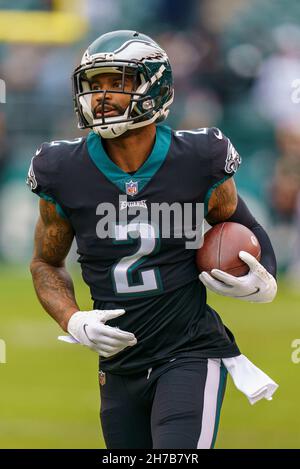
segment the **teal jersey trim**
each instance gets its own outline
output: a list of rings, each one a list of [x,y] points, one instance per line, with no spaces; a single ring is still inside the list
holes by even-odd
[[[55,205],[57,213],[63,218],[65,219],[69,218],[67,216],[60,205],[55,201],[55,199],[42,192],[38,193],[38,194],[40,197],[48,202],[52,203]]]
[[[217,405],[215,423],[213,438],[211,446],[211,449],[213,449],[215,445],[216,440],[219,426],[221,409],[225,390],[227,374],[227,370],[222,361],[221,360],[220,375],[220,379],[218,392],[217,401]]]
[[[207,215],[208,211],[208,207],[209,201],[213,191],[220,185],[232,176],[233,175],[228,175],[213,185],[207,192],[205,196],[204,203],[204,210],[205,216]]]
[[[142,166],[136,171],[134,175],[130,175],[117,166],[108,156],[103,147],[101,139],[96,133],[90,132],[87,138],[87,146],[89,155],[96,166],[107,178],[123,192],[126,194],[126,184],[132,181],[138,183],[138,190],[137,195],[141,191],[157,172],[165,160],[169,150],[171,142],[171,131],[170,127],[158,125],[156,128],[156,138],[154,146],[151,153]]]

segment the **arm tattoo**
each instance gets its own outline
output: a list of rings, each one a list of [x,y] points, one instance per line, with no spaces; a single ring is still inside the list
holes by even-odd
[[[35,232],[34,255],[30,266],[34,285],[39,300],[46,311],[66,330],[68,321],[70,317],[74,312],[80,310],[76,302],[72,279],[66,270],[64,261],[70,249],[74,235],[72,228],[69,222],[61,218],[56,212],[54,204],[40,200],[40,217],[37,223]]]
[[[226,181],[217,187],[213,192],[209,201],[208,208],[208,212],[206,218],[208,223],[213,224],[225,221],[235,212],[237,205],[237,193],[235,184],[233,178],[231,178]]]

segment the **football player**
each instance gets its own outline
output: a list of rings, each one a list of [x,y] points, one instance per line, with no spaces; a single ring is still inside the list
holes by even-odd
[[[233,335],[223,324],[221,318],[206,302],[206,287],[217,293],[253,302],[271,302],[276,294],[276,261],[268,236],[251,214],[237,192],[233,177],[242,160],[228,138],[217,127],[175,131],[161,124],[167,116],[174,96],[172,72],[166,52],[148,36],[132,31],[115,31],[98,37],[88,48],[73,75],[74,101],[80,129],[91,129],[87,137],[44,143],[33,157],[28,176],[28,183],[32,191],[40,196],[40,215],[36,226],[34,252],[31,269],[35,290],[43,307],[73,339],[98,353],[101,400],[101,422],[107,448],[212,448],[215,442],[226,380],[226,371],[220,359],[239,356],[240,352]],[[228,220],[244,224],[256,234],[262,249],[261,264],[248,253],[241,252],[240,256],[250,267],[248,275],[237,278],[217,270],[199,275],[195,263],[195,250],[186,247],[187,236],[178,237],[173,224],[169,236],[161,236],[161,220],[157,224],[149,218],[150,208],[157,204],[164,204],[168,207],[190,205],[195,209],[197,203],[203,203],[206,219],[211,225]],[[65,260],[75,236],[83,278],[90,288],[93,304],[92,311],[81,311],[76,301],[72,280],[65,267]],[[148,212],[147,216],[137,222],[129,207]],[[201,228],[193,216],[193,228]],[[112,207],[116,217],[107,214]],[[110,233],[104,237],[105,225]]]

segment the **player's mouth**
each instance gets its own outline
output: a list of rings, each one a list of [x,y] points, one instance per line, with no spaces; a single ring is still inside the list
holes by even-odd
[[[102,105],[101,108],[96,109],[95,116],[96,118],[109,117],[113,117],[119,115],[119,113],[115,108],[108,106],[104,106],[104,112],[102,112]]]

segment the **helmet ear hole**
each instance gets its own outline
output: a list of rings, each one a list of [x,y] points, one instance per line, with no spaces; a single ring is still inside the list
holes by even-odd
[[[168,86],[162,86],[160,89],[159,95],[162,96],[163,96],[169,93],[170,89],[170,87]]]

